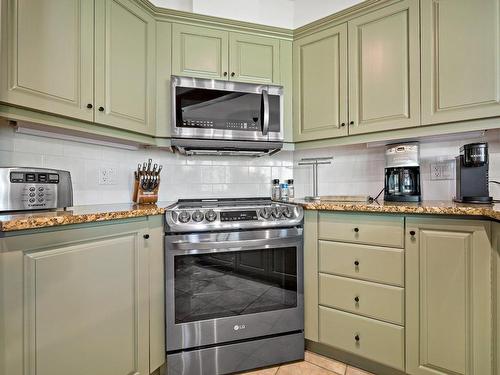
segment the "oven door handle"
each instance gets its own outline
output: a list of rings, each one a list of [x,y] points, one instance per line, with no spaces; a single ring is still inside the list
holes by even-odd
[[[269,98],[268,91],[266,90],[262,90],[261,112],[262,122],[262,133],[263,135],[267,135],[269,130],[270,113],[269,106]]]
[[[291,233],[275,233],[271,232],[257,238],[232,239],[228,238],[224,239],[224,234],[222,233],[222,238],[215,238],[210,234],[205,237],[201,234],[200,236],[194,235],[188,235],[166,236],[166,252],[194,253],[215,252],[240,251],[295,246],[303,240],[302,234],[304,229],[298,228]]]

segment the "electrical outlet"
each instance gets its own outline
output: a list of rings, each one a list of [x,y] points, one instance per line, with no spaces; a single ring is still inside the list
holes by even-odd
[[[99,170],[99,185],[116,185],[116,169],[112,167],[101,167]]]
[[[430,180],[450,180],[454,179],[454,171],[455,167],[454,160],[447,160],[449,161],[436,162],[430,164]]]

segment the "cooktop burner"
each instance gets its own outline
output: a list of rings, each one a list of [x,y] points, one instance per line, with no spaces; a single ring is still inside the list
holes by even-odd
[[[287,227],[298,225],[303,221],[303,209],[299,206],[282,202],[275,202],[268,198],[262,197],[250,198],[230,198],[208,199],[181,199],[166,209],[166,232],[192,232],[226,230],[236,230],[262,228]]]

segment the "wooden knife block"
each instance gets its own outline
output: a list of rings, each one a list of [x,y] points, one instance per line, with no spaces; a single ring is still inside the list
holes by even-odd
[[[158,175],[158,184],[154,190],[150,191],[146,191],[142,188],[139,180],[135,179],[134,182],[134,186],[133,201],[138,204],[155,204],[158,200],[158,195],[160,183],[161,181]]]

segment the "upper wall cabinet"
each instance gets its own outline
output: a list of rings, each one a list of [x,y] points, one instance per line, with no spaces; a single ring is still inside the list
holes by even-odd
[[[424,124],[430,124],[500,116],[500,0],[422,0],[422,119]]]
[[[179,75],[217,79],[227,79],[228,73],[228,32],[214,29],[180,24],[174,24],[172,32],[172,47],[173,51],[172,56],[172,74]]]
[[[230,33],[229,49],[230,79],[245,82],[256,82],[269,83],[280,82],[280,74],[279,70],[280,66],[280,43],[278,39],[256,36],[248,34]]]
[[[2,25],[0,101],[89,121],[93,121],[93,74],[94,0],[67,0],[63,1],[43,0],[6,0],[1,2]]]
[[[174,24],[172,31],[172,74],[177,75],[248,82],[263,83],[280,83],[279,69],[280,65],[279,56],[279,40],[248,34],[232,33],[221,30],[181,24]]]
[[[302,141],[347,135],[348,108],[347,99],[347,24],[342,25],[325,30],[294,42],[293,53],[294,82],[293,86],[294,94],[293,99],[294,141]]]
[[[155,130],[155,48],[155,21],[147,12],[129,0],[106,0],[96,2],[96,43],[95,76],[95,101],[97,109],[95,118],[96,122],[128,130],[149,134],[154,134]]]
[[[82,120],[90,121],[144,134],[155,134],[155,22],[153,17],[131,0],[104,0],[95,2],[95,10],[93,0],[7,0],[2,2],[2,53],[2,76],[0,94],[0,101]]]
[[[367,14],[348,22],[349,36],[349,135],[416,126],[420,124],[420,89],[419,22],[419,0],[406,0]]]
[[[419,0],[404,0],[382,8],[353,19],[343,24],[323,30],[294,41],[294,141],[314,140],[415,126],[420,125],[420,65],[419,42]]]

